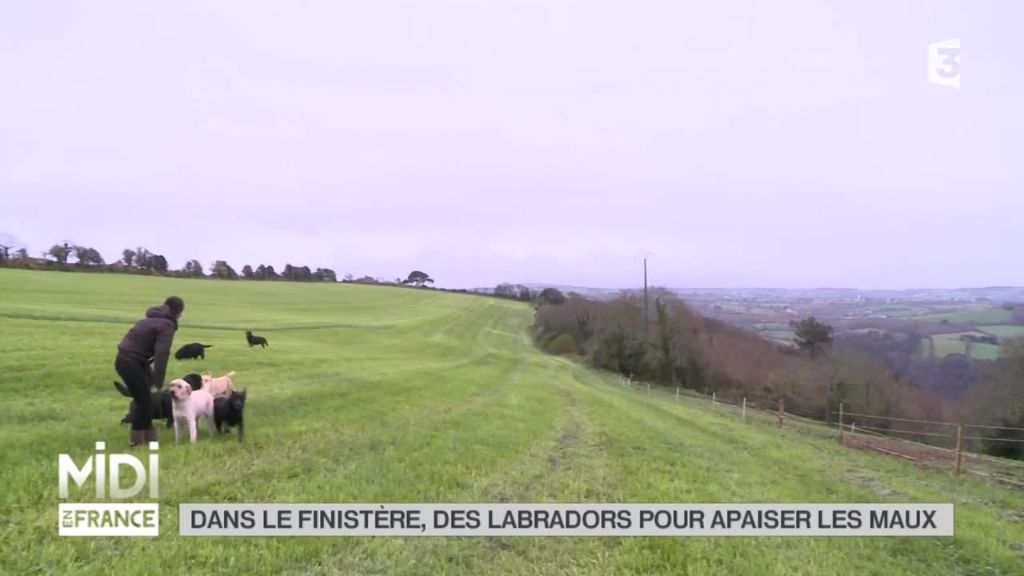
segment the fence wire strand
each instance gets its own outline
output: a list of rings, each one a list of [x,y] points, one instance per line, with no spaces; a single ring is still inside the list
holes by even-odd
[[[840,424],[842,434],[860,435],[903,443],[956,456],[958,452],[954,449],[901,437],[896,434],[946,438],[954,442],[957,437],[956,429],[945,432],[934,432],[884,428],[859,424],[854,420]],[[665,393],[677,401],[682,397],[707,401],[713,409],[721,406],[738,410],[746,409],[752,416],[774,421],[780,417],[778,408],[748,402],[744,405],[698,392],[656,388],[646,384],[648,394],[652,392]],[[843,418],[862,418],[915,424],[997,430],[1024,431],[1024,428],[975,424],[970,424],[883,416],[842,411]],[[1024,468],[1024,461],[995,457],[961,449],[959,453],[963,458],[1013,468]],[[786,420],[835,428],[840,425],[836,422],[830,422],[808,414],[783,407],[781,417]],[[961,436],[962,441],[992,441],[1016,443],[1024,443],[1024,439],[1000,438],[988,436]],[[1007,477],[971,470],[964,470],[980,476],[991,477],[1020,486],[1024,485]],[[643,390],[645,385],[636,380],[626,384],[623,380],[622,385],[631,390]],[[826,414],[840,415],[838,410]],[[897,455],[908,457],[897,452],[891,452]],[[1013,470],[1004,473],[1014,474]],[[875,446],[884,451],[889,451]]]
[[[857,426],[857,429],[866,429],[880,432],[881,433],[893,433],[908,434],[938,437],[951,438],[951,434],[914,431],[909,430],[889,429],[867,426]]]
[[[958,424],[947,422],[909,419],[893,417],[881,416],[858,413],[842,412],[843,416],[859,417],[895,421],[913,423],[956,426]],[[836,411],[831,413],[837,415],[841,412]]]

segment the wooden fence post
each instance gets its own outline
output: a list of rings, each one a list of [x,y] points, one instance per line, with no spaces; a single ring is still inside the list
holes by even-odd
[[[680,387],[677,386],[675,390],[675,401],[678,402],[679,400]]]
[[[742,406],[742,419],[745,423],[746,417],[746,399],[747,398],[743,397]]]
[[[649,383],[648,382],[646,386],[647,388],[647,393],[649,396],[651,389],[651,387]]]
[[[843,403],[839,403],[838,422],[839,435],[838,439],[840,444],[843,444],[844,439],[843,436]]]
[[[955,472],[958,476],[961,472],[963,440],[963,430],[964,426],[958,423],[956,445],[956,455]]]
[[[713,391],[712,396],[712,407],[715,408],[716,406],[716,392]]]
[[[780,397],[778,407],[778,426],[783,428],[784,420],[784,399]]]

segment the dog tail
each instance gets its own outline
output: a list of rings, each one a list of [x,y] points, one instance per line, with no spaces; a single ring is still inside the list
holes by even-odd
[[[199,345],[203,347],[204,348],[208,348],[213,347],[213,345],[209,345],[201,344]]]
[[[230,371],[229,373],[225,374],[226,377],[233,378],[236,374],[236,372],[234,371]]]
[[[131,397],[130,393],[126,386],[120,382],[114,381],[113,383],[115,387],[122,395],[127,397]]]

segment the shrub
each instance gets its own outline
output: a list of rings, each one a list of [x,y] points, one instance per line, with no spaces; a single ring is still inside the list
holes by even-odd
[[[570,334],[566,333],[555,334],[553,338],[549,338],[547,343],[543,348],[549,353],[559,355],[574,355],[579,353],[576,341]]]

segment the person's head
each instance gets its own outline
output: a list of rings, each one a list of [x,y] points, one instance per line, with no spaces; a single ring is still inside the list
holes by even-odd
[[[180,317],[185,307],[184,302],[180,297],[174,296],[170,296],[165,300],[164,304],[174,316],[176,318]]]

